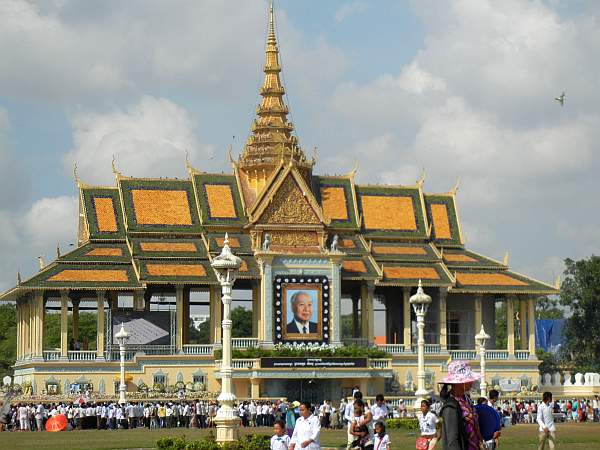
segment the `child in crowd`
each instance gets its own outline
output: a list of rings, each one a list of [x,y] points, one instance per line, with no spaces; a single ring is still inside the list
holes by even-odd
[[[374,431],[375,431],[374,440],[374,450],[390,450],[391,442],[389,436],[386,432],[384,422],[380,421],[375,424]]]
[[[277,420],[274,425],[274,434],[271,439],[270,446],[270,450],[288,450],[290,442],[290,436],[286,432],[286,422],[282,420]]]
[[[421,433],[421,437],[417,441],[417,448],[425,450],[433,450],[437,443],[438,439],[436,426],[439,420],[435,413],[430,410],[430,404],[428,400],[423,400],[421,403],[421,410],[422,414],[419,418],[419,424]]]
[[[354,427],[353,435],[357,438],[352,442],[352,448],[356,450],[374,450],[373,440],[370,435],[367,425],[362,424]]]

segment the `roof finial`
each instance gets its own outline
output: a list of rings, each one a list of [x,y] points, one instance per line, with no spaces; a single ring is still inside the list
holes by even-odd
[[[508,266],[509,264],[509,251],[507,250],[504,256],[503,260],[503,264],[504,266]]]
[[[80,185],[80,179],[78,175],[78,171],[77,164],[78,163],[74,162],[73,167],[73,173],[75,181],[78,186]]]
[[[354,178],[357,172],[359,164],[358,157],[355,161],[354,165],[350,172],[349,171],[348,175],[350,178]]]
[[[425,167],[423,167],[422,170],[421,175],[418,181],[417,182],[417,186],[420,188],[422,188],[426,178],[426,174]]]
[[[22,282],[22,280],[20,272],[18,269],[17,274],[17,283],[19,286]]]
[[[451,190],[448,192],[451,194],[455,196],[459,188],[460,184],[460,178],[457,178],[457,180],[455,184]]]
[[[192,167],[189,160],[189,152],[186,148],[185,153],[185,164],[186,168],[188,171],[192,169]]]
[[[560,272],[556,277],[554,285],[555,289],[560,290],[561,286],[561,277]]]
[[[61,243],[57,242],[56,252],[57,258],[60,258],[61,256],[60,244]]]
[[[119,176],[120,174],[116,166],[116,158],[114,153],[112,156],[112,160],[111,165],[112,163],[112,169],[113,173],[115,176]]]
[[[273,4],[273,0],[270,0],[269,5],[269,28],[268,43],[276,43],[275,31],[274,18]]]
[[[42,256],[38,256],[38,261],[40,270],[43,270],[45,266],[45,264],[44,260]]]

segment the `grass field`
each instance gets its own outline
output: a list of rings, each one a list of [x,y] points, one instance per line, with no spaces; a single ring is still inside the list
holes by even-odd
[[[166,429],[154,431],[139,429],[137,430],[102,431],[93,430],[52,433],[5,432],[0,434],[0,449],[15,450],[23,449],[34,450],[67,449],[71,450],[86,449],[94,450],[99,449],[151,449],[158,438],[165,435],[178,436],[184,435],[188,439],[198,439],[206,435],[206,431],[191,429]],[[558,449],[600,449],[600,424],[557,424]],[[537,442],[537,427],[533,425],[521,425],[508,428],[504,431],[500,447],[508,450],[535,449]],[[415,436],[406,431],[394,431],[390,433],[392,440],[392,449],[415,449]],[[321,443],[323,447],[339,447],[345,445],[345,432],[341,430],[334,431],[322,431],[321,436]],[[241,431],[265,434],[271,434],[271,430],[266,428],[260,429],[253,428]]]

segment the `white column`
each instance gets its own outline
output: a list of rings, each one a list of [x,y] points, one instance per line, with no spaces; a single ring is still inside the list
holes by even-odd
[[[252,336],[256,338],[260,341],[262,340],[262,334],[263,328],[262,324],[263,318],[262,319],[261,300],[261,292],[260,285],[256,281],[252,281],[252,315],[253,321],[252,332]]]
[[[33,356],[38,359],[43,358],[43,347],[44,325],[44,312],[45,312],[43,291],[36,291],[33,301],[34,303],[34,328],[35,332],[34,337],[34,352]]]
[[[262,347],[273,347],[273,298],[272,287],[273,283],[272,266],[272,260],[266,257],[260,261],[262,278],[261,281],[261,310],[263,313],[263,336]]]
[[[535,337],[535,308],[536,298],[531,296],[528,300],[528,313],[529,335],[529,339],[528,348],[529,346],[530,359],[536,358]]]
[[[183,350],[184,334],[184,286],[177,286],[176,289],[176,352],[180,352]]]
[[[439,288],[439,310],[440,344],[440,348],[442,352],[447,351],[448,347],[447,322],[447,298],[448,292],[447,288]]]
[[[514,356],[515,352],[514,326],[514,307],[513,296],[506,297],[506,309],[507,331],[507,348],[509,357]]]
[[[331,313],[330,316],[330,344],[337,346],[341,346],[341,261],[337,258],[330,258],[331,268],[330,291],[329,295]]]
[[[403,287],[403,339],[404,347],[406,352],[411,352],[412,343],[411,340],[411,317],[410,294],[410,287]]]
[[[68,291],[63,290],[60,292],[61,312],[60,328],[61,342],[61,355],[61,359],[68,359],[68,302],[69,300],[68,295]]]
[[[17,328],[16,351],[16,358],[18,362],[22,357],[22,330],[23,332],[22,317],[21,305],[17,298],[15,308],[16,306],[16,320]]]
[[[525,351],[528,347],[527,324],[527,301],[525,297],[519,297],[519,312],[520,334],[520,349]]]
[[[474,311],[474,331],[473,335],[477,333],[481,329],[482,323],[482,294],[477,294],[475,298]],[[474,348],[476,348],[474,340],[473,342]]]
[[[30,317],[30,309],[29,300],[27,297],[22,304],[22,318],[23,330],[22,334],[23,352],[23,357],[29,357],[31,354],[31,334],[30,330],[31,326]]]
[[[105,358],[104,352],[105,348],[105,311],[104,304],[106,291],[97,291],[97,341],[96,345],[97,349],[96,354],[96,360],[104,360]]]

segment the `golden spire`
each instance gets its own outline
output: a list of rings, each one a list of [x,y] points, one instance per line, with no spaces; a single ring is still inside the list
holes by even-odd
[[[279,52],[277,44],[272,0],[269,7],[269,20],[268,33],[265,51],[264,79],[260,92],[262,99],[256,110],[257,117],[253,122],[250,135],[240,157],[240,168],[246,171],[250,177],[259,176],[264,180],[272,170],[278,166],[282,160],[287,161],[293,161],[308,168],[312,166],[307,160],[299,146],[296,137],[292,135],[293,127],[292,123],[287,120],[288,108],[284,101],[285,91],[280,79],[281,67],[279,61]],[[253,186],[258,190],[261,183],[257,183]]]

